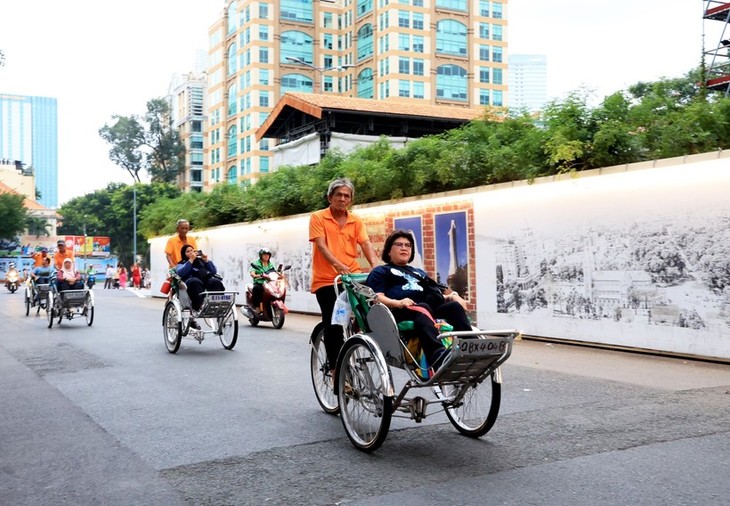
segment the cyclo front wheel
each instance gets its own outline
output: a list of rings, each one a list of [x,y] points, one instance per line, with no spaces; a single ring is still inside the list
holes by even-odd
[[[346,341],[338,360],[337,377],[337,392],[339,401],[341,421],[349,439],[355,447],[364,452],[371,452],[379,448],[386,438],[389,430],[392,414],[393,397],[384,394],[388,385],[383,385],[381,372],[376,362],[376,353],[363,338],[354,335]]]
[[[496,382],[494,373],[481,383],[468,387],[460,403],[456,406],[444,406],[446,414],[453,426],[462,434],[469,437],[478,438],[487,433],[495,423],[500,409],[501,397],[501,383]],[[464,388],[463,384],[454,386],[444,387],[444,393],[453,393],[455,389]]]
[[[311,347],[310,360],[311,377],[312,383],[318,403],[326,413],[335,415],[339,413],[339,407],[337,397],[333,385],[333,379],[331,375],[324,343],[324,325],[320,322],[314,329],[310,338]]]
[[[54,317],[55,317],[54,310],[54,306],[53,295],[51,291],[48,291],[47,297],[46,308],[47,314],[48,328],[52,328]]]
[[[90,326],[93,324],[94,318],[94,307],[93,303],[89,294],[87,294],[85,301],[85,307],[84,312],[87,325]]]
[[[178,311],[173,302],[168,301],[165,307],[163,315],[163,331],[165,344],[168,351],[173,354],[177,352],[181,344],[182,330],[182,323],[178,319]]]
[[[229,311],[227,315],[219,319],[218,324],[218,330],[221,343],[224,348],[228,350],[232,350],[236,344],[238,333],[238,321],[234,319],[232,311]]]

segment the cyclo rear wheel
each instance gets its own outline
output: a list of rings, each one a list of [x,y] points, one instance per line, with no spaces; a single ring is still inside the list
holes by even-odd
[[[478,438],[487,433],[493,426],[499,414],[501,399],[501,383],[497,382],[493,373],[489,378],[485,379],[482,383],[469,387],[459,405],[452,407],[444,405],[446,414],[453,426],[462,434],[469,437]],[[444,393],[451,394],[462,385],[444,387]]]
[[[312,383],[318,403],[326,413],[335,415],[339,413],[339,407],[337,397],[333,385],[333,379],[330,372],[330,366],[327,360],[327,355],[324,343],[324,325],[320,322],[314,329],[310,338],[311,347],[310,360],[311,377]]]
[[[371,452],[379,448],[385,440],[391,423],[393,397],[384,394],[388,385],[382,385],[382,375],[376,362],[375,352],[362,337],[354,336],[346,341],[338,360],[337,375],[337,391],[340,409],[340,417],[348,437],[354,446],[363,452]]]

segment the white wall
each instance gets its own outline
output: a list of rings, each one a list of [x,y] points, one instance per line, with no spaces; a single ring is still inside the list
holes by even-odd
[[[377,218],[411,211],[417,216],[420,210],[452,200],[471,201],[474,213],[473,234],[474,254],[469,263],[476,269],[476,317],[480,328],[517,328],[529,335],[593,342],[707,357],[730,358],[730,288],[711,290],[712,276],[723,266],[730,267],[730,151],[623,166],[539,180],[531,184],[520,182],[372,206],[355,208],[358,215]],[[294,311],[319,312],[314,296],[308,292],[311,249],[308,239],[308,214],[285,219],[233,225],[195,232],[200,247],[208,252],[223,275],[227,288],[243,292],[244,283],[251,282],[246,271],[262,245],[272,249],[274,263],[292,264],[288,307]],[[164,248],[166,237],[150,240],[154,291],[165,278]],[[503,273],[504,292],[497,286],[497,265]],[[424,226],[424,234],[433,233]]]

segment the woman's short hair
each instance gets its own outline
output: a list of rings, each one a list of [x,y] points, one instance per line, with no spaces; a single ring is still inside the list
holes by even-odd
[[[395,241],[400,238],[407,238],[411,245],[411,251],[408,263],[412,262],[415,256],[414,240],[413,235],[408,231],[399,229],[392,232],[385,241],[381,257],[384,262],[391,263],[390,252]]]
[[[352,199],[354,200],[355,192],[354,186],[352,182],[347,178],[339,178],[332,181],[329,185],[327,195],[328,198],[332,197],[332,196],[339,187],[345,186],[350,189]]]

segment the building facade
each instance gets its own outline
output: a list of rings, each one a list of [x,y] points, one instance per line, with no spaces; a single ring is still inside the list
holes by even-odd
[[[175,75],[171,82],[168,96],[171,106],[171,114],[173,125],[179,131],[181,140],[185,147],[185,170],[178,175],[177,184],[184,191],[202,191],[205,183],[204,164],[204,126],[205,120],[204,107],[207,84],[207,75],[203,72],[192,72],[184,75]]]
[[[57,103],[56,98],[0,94],[0,158],[20,163],[26,170],[32,168],[35,178],[36,189],[40,194],[39,203],[48,208],[58,207],[58,136]]]
[[[349,0],[327,1],[279,0],[229,0],[219,20],[209,30],[207,154],[210,168],[210,184],[221,182],[248,184],[272,167],[271,140],[264,138],[257,142],[255,132],[264,123],[275,104],[287,91],[331,94],[377,100],[417,103],[470,108],[507,105],[505,0]]]
[[[542,111],[548,100],[547,85],[547,60],[545,55],[533,54],[512,54],[508,56],[509,72],[509,105],[510,109],[532,112]]]

